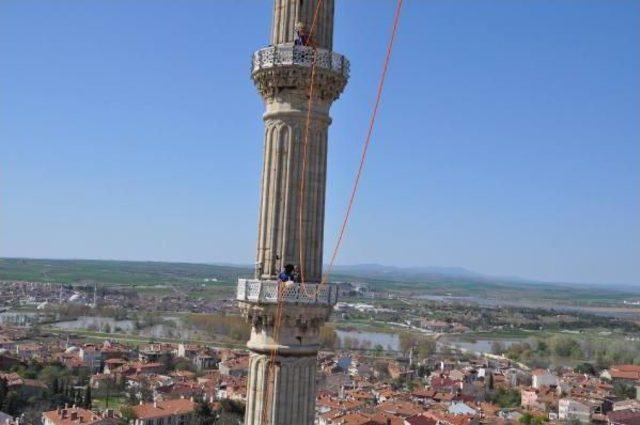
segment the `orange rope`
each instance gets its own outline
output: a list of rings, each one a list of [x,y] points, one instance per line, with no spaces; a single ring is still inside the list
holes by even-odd
[[[371,141],[386,78],[400,20],[400,14],[403,3],[403,0],[398,0],[393,21],[390,38],[388,42],[386,55],[379,82],[374,106],[370,118],[369,126],[363,147],[360,162],[357,171],[349,200],[348,205],[329,264],[321,282],[326,283],[333,267],[345,235],[346,228],[349,221],[360,182],[367,156],[368,151]]]

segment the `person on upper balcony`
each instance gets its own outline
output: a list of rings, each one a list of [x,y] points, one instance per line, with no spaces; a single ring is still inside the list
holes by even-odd
[[[306,30],[305,26],[302,22],[298,22],[295,27],[295,34],[294,45],[301,46],[307,46],[310,42],[310,38],[308,33]]]

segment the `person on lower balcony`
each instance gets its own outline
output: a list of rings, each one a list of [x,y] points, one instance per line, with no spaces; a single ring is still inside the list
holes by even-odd
[[[294,268],[293,272],[292,277],[293,282],[297,283],[301,283],[302,281],[302,275],[300,267],[297,265],[295,265]]]
[[[282,282],[287,282],[292,280],[292,278],[294,270],[294,266],[292,264],[289,264],[285,265],[283,270],[279,273],[278,279]]]

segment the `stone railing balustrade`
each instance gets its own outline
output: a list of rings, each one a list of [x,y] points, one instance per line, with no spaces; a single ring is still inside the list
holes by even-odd
[[[265,69],[281,66],[290,66],[294,65],[311,68],[314,58],[314,48],[309,46],[304,46],[287,44],[266,47],[254,52],[252,64],[252,73]],[[346,79],[348,79],[350,70],[350,62],[342,55],[325,49],[315,48],[315,54],[316,68],[319,68],[335,72],[342,75]]]
[[[279,287],[282,292],[282,301],[287,303],[330,305],[335,305],[338,298],[338,286],[331,284],[300,284],[291,282],[285,283],[278,281],[269,281],[253,279],[239,279],[237,289],[237,301],[264,304],[278,304],[278,293]]]

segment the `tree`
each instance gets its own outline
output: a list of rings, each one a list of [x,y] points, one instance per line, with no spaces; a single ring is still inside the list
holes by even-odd
[[[595,375],[596,371],[594,367],[591,363],[585,362],[578,364],[574,369],[576,373],[580,373],[584,374]]]
[[[4,402],[8,393],[8,384],[6,379],[4,378],[0,378],[0,407],[4,406]]]
[[[416,371],[417,375],[422,378],[428,377],[431,372],[431,370],[428,365],[423,364],[421,364],[417,367]]]
[[[531,425],[533,417],[532,413],[526,412],[520,417],[519,421],[521,424],[530,425]]]
[[[561,357],[582,358],[583,354],[579,344],[576,340],[570,337],[558,335],[551,339],[551,345],[555,354]]]
[[[196,425],[213,425],[218,417],[214,413],[209,404],[204,400],[202,399],[198,401],[195,411],[195,415]]]
[[[540,425],[546,422],[546,418],[543,416],[535,416],[528,412],[525,412],[519,420],[520,424],[531,425]]]
[[[613,387],[613,391],[615,395],[628,399],[632,399],[636,397],[636,388],[632,385],[621,382],[616,382]]]
[[[87,409],[91,409],[92,405],[92,392],[91,385],[87,383],[84,394],[83,403],[82,402],[83,407]]]
[[[128,425],[136,419],[137,419],[136,415],[131,406],[127,405],[120,407],[120,412],[121,416],[120,425]]]
[[[540,353],[541,354],[546,354],[548,351],[548,345],[545,341],[541,340],[538,340],[537,343],[537,347],[536,351]]]
[[[8,414],[13,416],[17,416],[20,412],[20,408],[22,403],[22,399],[17,392],[13,391],[9,391],[4,398],[3,404],[1,410]]]
[[[413,353],[419,360],[427,357],[434,352],[436,345],[435,340],[431,337],[410,332],[402,332],[399,336],[399,341],[400,349],[407,354],[413,348]]]
[[[521,401],[520,392],[516,390],[506,390],[501,388],[490,396],[490,401],[498,405],[503,408],[517,407],[520,406]]]
[[[382,354],[384,350],[384,347],[380,344],[376,344],[374,347],[374,354],[376,357],[380,357]]]
[[[491,352],[494,354],[499,355],[503,353],[505,349],[504,345],[499,341],[493,341],[491,344]]]
[[[489,371],[488,374],[485,379],[486,381],[486,388],[490,390],[493,390],[494,388],[494,378],[493,373]]]

